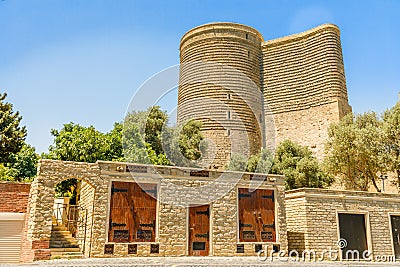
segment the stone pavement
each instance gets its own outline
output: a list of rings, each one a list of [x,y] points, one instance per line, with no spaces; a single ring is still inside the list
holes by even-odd
[[[272,262],[268,259],[267,261],[261,261],[256,257],[132,257],[130,258],[95,258],[76,260],[62,260],[42,261],[29,264],[19,265],[22,266],[70,266],[74,267],[81,266],[297,266],[301,267],[305,266],[326,267],[357,266],[369,266],[373,267],[377,266],[381,267],[386,266],[400,266],[400,262],[393,263],[351,262],[294,262],[292,259],[285,262],[277,259]],[[4,265],[7,266],[19,266],[17,265]]]

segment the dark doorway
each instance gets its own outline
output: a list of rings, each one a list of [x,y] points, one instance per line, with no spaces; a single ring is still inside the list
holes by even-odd
[[[393,245],[395,255],[396,259],[400,259],[400,215],[394,216],[395,215],[391,215],[391,221]]]
[[[365,214],[352,214],[338,213],[339,221],[340,239],[344,242],[338,242],[342,251],[342,259],[350,260],[354,260],[361,259],[364,251],[368,250],[367,239],[366,235]],[[358,250],[358,255],[354,252]]]
[[[203,205],[201,206],[189,207],[189,255],[194,256],[208,256],[209,252],[209,237],[210,239],[209,231],[210,227],[209,222],[209,215],[210,211],[209,209],[209,205]]]

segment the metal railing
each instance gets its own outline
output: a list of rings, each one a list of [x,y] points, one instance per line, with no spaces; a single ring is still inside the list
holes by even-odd
[[[81,246],[82,253],[84,253],[85,247],[86,235],[87,213],[86,209],[78,205],[74,205],[58,203],[55,203],[53,209],[53,224],[66,227],[71,234],[78,242]]]

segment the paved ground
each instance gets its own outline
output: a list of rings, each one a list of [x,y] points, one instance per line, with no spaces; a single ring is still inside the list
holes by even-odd
[[[37,262],[33,264],[26,264],[21,266],[69,266],[73,267],[80,266],[296,266],[301,267],[305,266],[326,267],[359,266],[369,266],[373,267],[377,266],[381,267],[386,266],[400,266],[400,262],[393,263],[351,262],[296,262],[289,260],[285,262],[277,259],[278,260],[272,262],[268,259],[267,261],[261,261],[256,257],[135,257],[133,258],[111,258],[72,260],[57,260]],[[4,265],[7,266],[19,266],[17,265]]]

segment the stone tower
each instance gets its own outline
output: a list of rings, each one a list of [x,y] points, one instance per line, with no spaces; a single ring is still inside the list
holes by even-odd
[[[309,147],[317,158],[322,159],[324,154],[324,145],[328,135],[328,128],[331,123],[337,122],[346,114],[351,111],[348,101],[344,68],[339,30],[337,26],[330,24],[325,24],[302,33],[267,41],[262,44],[263,64],[262,74],[265,112],[266,117],[272,115],[274,123],[274,131],[267,132],[272,127],[267,127],[266,141],[275,140],[275,144],[288,139]]]
[[[244,25],[229,23],[213,23],[197,27],[189,31],[182,37],[180,45],[180,60],[181,64],[178,97],[178,123],[182,123],[193,118],[203,121],[202,133],[215,145],[213,159],[207,164],[214,168],[223,168],[229,159],[231,152],[239,152],[246,155],[257,153],[262,146],[261,127],[261,121],[263,116],[260,68],[261,64],[261,50],[262,36],[256,30]],[[209,143],[209,151],[213,145]]]
[[[348,101],[339,31],[337,25],[325,24],[305,32],[265,42],[259,32],[248,26],[232,23],[212,23],[193,28],[182,37],[180,45],[180,77],[178,95],[178,123],[181,124],[191,119],[203,121],[202,131],[204,136],[212,141],[214,150],[205,157],[211,159],[207,165],[211,168],[223,168],[228,162],[231,154],[236,152],[246,155],[256,154],[262,147],[274,149],[279,142],[289,139],[309,147],[318,158],[322,158],[329,125],[340,120],[344,115],[351,111]]]

